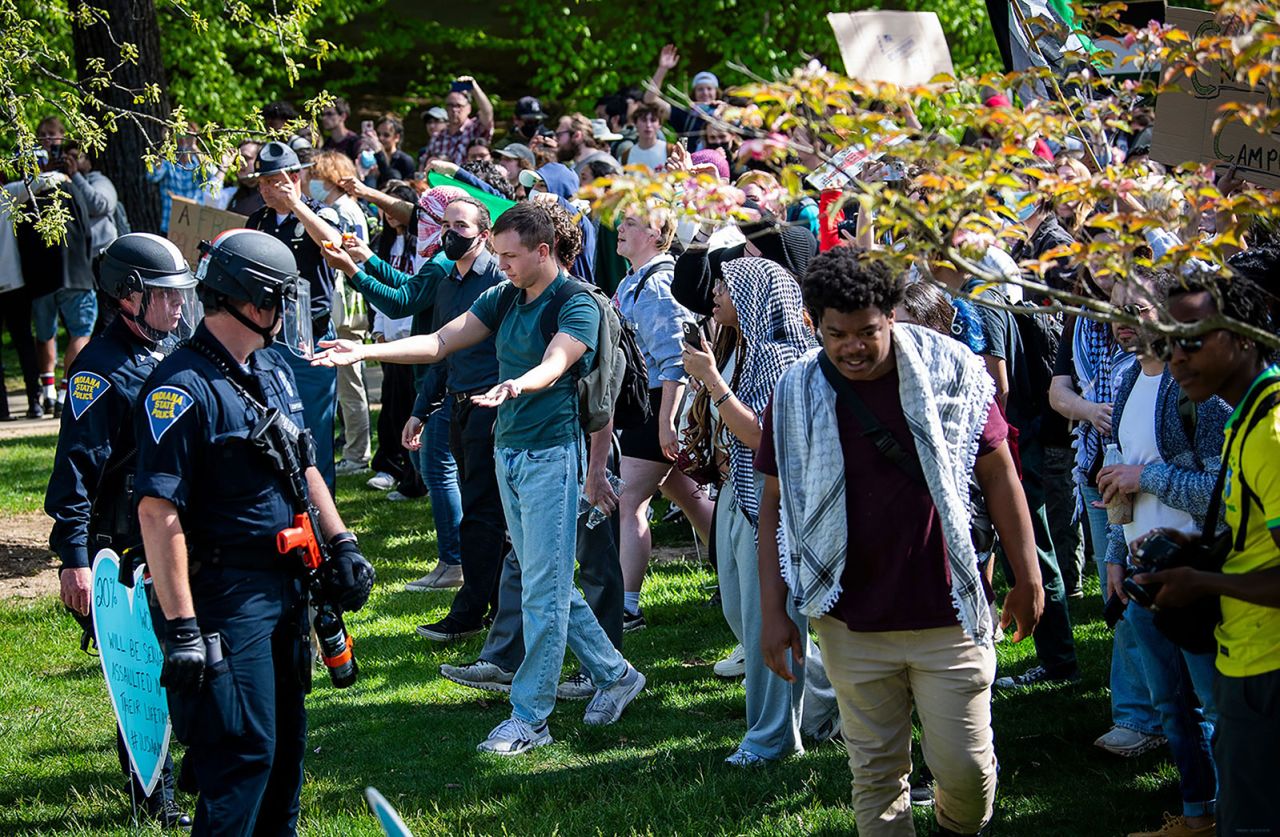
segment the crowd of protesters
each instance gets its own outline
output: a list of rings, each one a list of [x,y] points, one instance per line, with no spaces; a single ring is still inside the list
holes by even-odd
[[[745,679],[744,737],[725,762],[741,769],[766,765],[833,738],[847,746],[859,834],[910,835],[912,804],[933,804],[940,834],[979,834],[991,820],[998,776],[990,693],[1069,685],[1081,679],[1067,600],[1082,597],[1093,572],[1115,629],[1110,664],[1111,726],[1094,743],[1121,759],[1166,747],[1179,774],[1177,811],[1144,835],[1249,834],[1280,828],[1274,777],[1280,762],[1280,379],[1269,347],[1225,331],[1155,342],[1139,328],[1053,314],[1014,281],[998,285],[937,259],[900,276],[878,260],[874,216],[852,218],[843,244],[819,253],[817,204],[787,201],[774,165],[740,153],[737,136],[714,119],[726,97],[714,73],[693,75],[689,108],[671,107],[656,94],[680,56],[666,46],[650,82],[600,99],[593,113],[548,114],[531,95],[516,101],[510,127],[499,131],[491,98],[467,75],[421,117],[429,138],[415,158],[405,151],[403,121],[390,113],[351,130],[349,106],[339,99],[321,113],[318,134],[244,145],[216,177],[195,177],[190,137],[151,176],[162,190],[245,214],[247,225],[290,241],[310,288],[317,359],[291,362],[325,478],[359,473],[390,501],[430,502],[439,560],[405,591],[457,590],[447,616],[417,628],[426,641],[449,643],[486,632],[479,658],[441,666],[443,678],[510,697],[512,711],[479,748],[510,756],[547,744],[556,700],[589,699],[584,723],[615,723],[647,681],[625,658],[624,633],[642,629],[654,499],[664,495],[711,557],[725,620],[738,645],[714,672]],[[23,368],[30,417],[61,410],[53,347],[59,318],[69,334],[64,370],[95,330],[92,256],[129,227],[111,185],[50,117],[38,127],[51,179],[6,187],[18,200],[65,200],[73,218],[63,243],[46,246],[28,228],[0,229],[0,301]],[[1122,277],[1061,264],[1045,280],[1145,320],[1192,322],[1221,313],[1274,333],[1279,247],[1257,232],[1220,276],[1138,267]],[[697,225],[669,213],[631,214],[604,226],[578,194],[583,183],[625,170],[696,171],[737,187],[750,222]],[[988,250],[982,267],[1012,279],[1056,246],[1107,237],[1088,206],[1058,204],[1044,195],[1019,208],[1014,247]],[[632,335],[644,363],[648,411],[587,428],[575,384],[614,347],[600,342],[620,326]],[[1147,545],[1219,541],[1217,565],[1168,569],[1149,560]],[[1221,604],[1215,642],[1185,642],[1171,623],[1203,597]],[[1035,643],[1034,667],[997,673],[993,646],[1008,630]],[[1047,140],[1042,155],[1061,178],[1089,175],[1081,144]],[[1147,129],[1115,140],[1107,151],[1160,175]],[[365,361],[381,361],[381,413],[371,422]],[[271,104],[262,116],[275,129],[297,117],[288,103]],[[912,771],[913,707],[921,730],[925,771]],[[1145,259],[1160,259],[1176,231],[1155,230]],[[582,665],[573,677],[556,682],[567,646]],[[817,151],[789,160],[814,169]],[[1010,592],[997,602],[995,567]]]

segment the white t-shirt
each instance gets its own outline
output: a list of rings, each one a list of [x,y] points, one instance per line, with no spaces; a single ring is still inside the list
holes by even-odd
[[[632,146],[626,156],[626,165],[643,165],[654,171],[665,165],[667,157],[667,143],[659,138],[651,148],[643,149],[637,144]]]
[[[1156,436],[1156,409],[1162,374],[1150,375],[1140,373],[1124,405],[1118,436],[1125,464],[1144,465],[1163,462],[1159,452]],[[1140,491],[1134,498],[1133,522],[1124,525],[1125,539],[1130,543],[1154,529],[1164,527],[1192,534],[1198,530],[1190,513],[1165,505],[1154,495]]]

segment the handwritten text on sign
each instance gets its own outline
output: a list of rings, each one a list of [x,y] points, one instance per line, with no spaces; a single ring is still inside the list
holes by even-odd
[[[112,705],[124,739],[133,771],[149,796],[159,780],[169,743],[170,721],[165,690],[159,683],[163,657],[153,628],[140,567],[136,570],[133,589],[126,588],[119,581],[119,559],[113,551],[104,548],[95,558],[92,575],[93,592],[92,613],[102,666]]]

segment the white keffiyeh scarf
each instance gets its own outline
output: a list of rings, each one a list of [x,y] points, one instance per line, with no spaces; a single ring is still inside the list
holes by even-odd
[[[970,534],[969,486],[980,438],[994,395],[994,386],[980,359],[958,342],[920,327],[896,324],[892,333],[901,404],[925,478],[941,521],[950,569],[952,602],[964,632],[980,646],[992,642],[993,623],[980,580]],[[773,401],[773,431],[781,494],[781,520],[789,550],[781,556],[781,568],[800,612],[815,618],[827,612],[839,598],[848,545],[844,469],[835,414],[836,394],[822,374],[818,350],[810,352],[783,373]]]

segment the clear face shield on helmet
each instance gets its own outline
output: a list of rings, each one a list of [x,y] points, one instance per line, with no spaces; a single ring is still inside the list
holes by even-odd
[[[203,316],[203,307],[198,297],[194,281],[189,287],[146,287],[141,296],[142,300],[136,323],[145,336],[156,342],[169,341],[180,342],[191,337]]]
[[[292,354],[301,359],[310,360],[314,357],[314,342],[310,304],[310,285],[304,280],[300,278],[286,284],[281,291],[281,313],[282,327],[276,340],[285,345]]]

